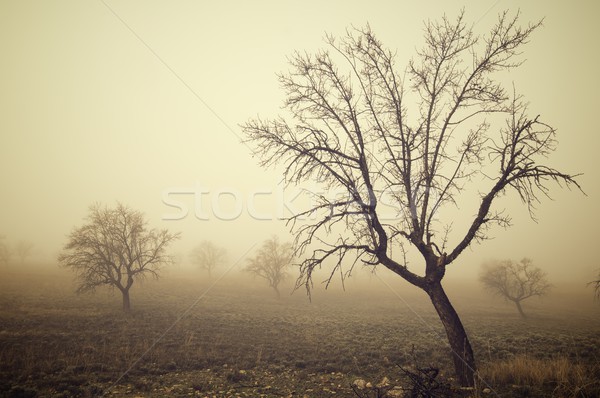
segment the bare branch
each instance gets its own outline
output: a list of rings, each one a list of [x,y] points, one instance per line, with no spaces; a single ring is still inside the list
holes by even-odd
[[[217,246],[212,242],[204,240],[197,245],[191,252],[190,255],[191,261],[201,269],[206,270],[210,278],[214,269],[225,259],[226,253],[225,249]]]
[[[284,180],[290,184],[302,184],[308,181],[322,183],[326,191],[344,194],[333,197],[317,196],[313,206],[289,217],[288,223],[295,235],[294,247],[297,256],[308,256],[302,263],[300,284],[311,286],[312,271],[326,263],[332,267],[331,275],[337,275],[344,263],[381,264],[417,286],[442,279],[448,266],[472,243],[487,239],[493,226],[509,227],[511,219],[502,210],[494,208],[495,198],[511,190],[515,190],[531,211],[542,196],[548,196],[551,182],[579,187],[575,175],[560,172],[542,163],[555,147],[555,130],[539,119],[527,116],[527,108],[515,93],[512,98],[496,76],[497,72],[522,64],[521,51],[541,22],[521,27],[518,14],[511,16],[505,11],[486,35],[478,35],[466,24],[463,12],[454,21],[447,18],[425,23],[423,47],[409,63],[406,73],[398,73],[394,54],[379,41],[369,27],[349,29],[342,38],[325,37],[326,49],[311,54],[296,52],[289,58],[291,70],[278,76],[286,97],[284,106],[292,117],[265,121],[254,118],[241,127],[263,166],[283,165]],[[491,179],[491,186],[481,194],[481,202],[462,237],[452,243],[449,226],[453,220],[442,220],[439,215],[444,207],[457,205],[460,197],[478,177]],[[390,240],[400,236],[405,244],[419,251],[426,263],[424,276],[409,270],[401,257],[397,262],[393,257]],[[490,117],[506,116],[506,127],[502,130],[491,127]],[[418,100],[410,120],[405,95],[414,94]],[[394,208],[394,220],[388,220],[382,211],[383,205]]]
[[[540,297],[547,294],[552,286],[547,280],[546,275],[540,268],[534,267],[532,262],[529,258],[524,258],[518,263],[508,260],[493,263],[485,267],[480,277],[481,283],[493,293],[517,304],[520,313],[524,316],[520,304],[525,299],[536,296]]]
[[[148,275],[158,278],[159,266],[171,263],[171,258],[166,253],[167,247],[175,240],[179,238],[179,234],[172,234],[165,230],[148,230],[143,214],[118,203],[115,208],[103,207],[99,204],[94,204],[90,208],[86,223],[82,226],[74,229],[69,236],[69,240],[58,257],[61,266],[72,269],[76,274],[79,281],[78,292],[94,291],[98,286],[106,285],[117,288],[126,295],[136,279],[142,279]]]
[[[287,269],[291,264],[293,257],[293,251],[290,243],[280,243],[278,237],[274,236],[272,238],[265,241],[254,258],[248,258],[248,265],[244,270],[267,281],[270,287],[274,289],[279,299],[280,296],[279,285],[287,278],[288,274]]]

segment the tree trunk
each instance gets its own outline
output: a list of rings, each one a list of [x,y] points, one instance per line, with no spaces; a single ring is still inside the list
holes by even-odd
[[[440,282],[435,282],[427,287],[426,290],[434,306],[445,329],[452,353],[456,376],[460,385],[470,387],[474,386],[476,367],[473,351],[467,335],[459,317],[449,300]]]
[[[277,299],[279,300],[281,299],[281,295],[279,290],[277,286],[274,285],[272,286],[276,293]]]
[[[131,308],[129,292],[129,289],[124,289],[122,290],[121,290],[123,298],[123,311],[128,312],[130,312]]]
[[[527,318],[526,314],[523,312],[520,301],[518,300],[516,300],[514,301],[519,312],[522,318]]]

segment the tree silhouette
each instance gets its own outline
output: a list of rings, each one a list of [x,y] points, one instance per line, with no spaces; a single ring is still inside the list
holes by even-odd
[[[89,210],[89,214],[84,225],[73,230],[69,236],[69,240],[58,258],[59,264],[76,272],[79,283],[78,292],[94,291],[98,286],[107,285],[118,289],[122,294],[124,311],[129,312],[131,308],[130,299],[130,290],[135,280],[144,279],[148,274],[158,279],[160,266],[171,263],[171,259],[166,253],[167,247],[180,235],[170,233],[165,229],[161,230],[149,229],[142,213],[119,203],[115,208],[102,207],[98,204],[92,205]]]
[[[245,270],[266,280],[271,288],[276,292],[277,298],[280,298],[279,284],[288,277],[287,269],[291,264],[293,256],[292,247],[290,243],[280,243],[277,237],[272,237],[264,242],[255,257],[249,259],[248,264]]]
[[[540,297],[548,293],[552,285],[547,280],[546,273],[539,268],[533,266],[532,259],[524,258],[518,263],[508,260],[485,265],[483,271],[480,276],[480,280],[489,291],[514,303],[520,315],[524,318],[526,317],[521,305],[523,300],[536,296]]]
[[[290,57],[291,71],[278,76],[286,96],[284,106],[289,116],[269,120],[253,119],[242,125],[247,138],[262,166],[282,164],[284,179],[289,184],[319,182],[330,195],[315,191],[313,205],[289,218],[288,223],[296,237],[294,246],[298,257],[303,257],[298,284],[310,289],[314,270],[331,264],[330,280],[335,274],[348,275],[357,262],[369,266],[382,265],[428,294],[445,329],[451,349],[458,381],[463,385],[473,386],[476,367],[474,355],[467,334],[441,283],[448,268],[473,243],[485,240],[492,225],[508,226],[511,218],[494,205],[495,199],[512,190],[517,193],[532,213],[540,197],[548,194],[550,181],[578,186],[574,175],[565,174],[540,162],[555,148],[555,130],[538,116],[530,117],[525,103],[514,88],[507,90],[496,78],[496,72],[518,67],[520,51],[540,22],[521,28],[518,15],[511,17],[505,11],[486,35],[477,35],[467,26],[462,12],[454,22],[445,17],[425,23],[425,45],[404,71],[397,69],[394,52],[384,47],[369,28],[350,29],[342,39],[326,36],[327,49],[313,53],[297,52]],[[454,218],[445,218],[442,209],[454,206],[468,195],[478,198],[479,204],[465,230],[452,230]],[[394,257],[391,250],[395,240],[403,255],[410,250],[418,252],[424,263],[423,274],[408,264],[404,255]],[[389,206],[394,209],[394,218],[384,214]],[[503,119],[494,129],[490,123]]]
[[[203,241],[194,248],[190,254],[192,263],[198,266],[199,268],[207,271],[210,279],[212,276],[212,272],[224,259],[226,255],[225,249],[217,246],[209,241]]]
[[[22,240],[18,242],[15,248],[15,251],[19,257],[21,263],[24,263],[25,259],[30,256],[34,247],[34,244],[30,242]]]

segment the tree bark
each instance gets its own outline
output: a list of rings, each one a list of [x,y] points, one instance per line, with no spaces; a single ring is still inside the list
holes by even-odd
[[[449,300],[440,282],[434,282],[427,286],[426,290],[434,306],[445,329],[452,353],[457,379],[461,386],[473,387],[475,383],[475,379],[476,366],[473,351],[467,335],[459,317]]]
[[[523,310],[521,305],[520,300],[516,300],[514,301],[519,312],[522,318],[527,318],[527,317]]]
[[[121,290],[123,298],[123,311],[126,312],[130,312],[131,310],[130,297],[129,293],[129,289],[125,289]]]

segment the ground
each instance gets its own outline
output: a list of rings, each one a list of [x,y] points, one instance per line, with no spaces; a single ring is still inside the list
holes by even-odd
[[[453,389],[451,394],[466,396],[474,393],[453,387],[451,362],[443,330],[430,304],[417,292],[391,291],[382,285],[327,292],[318,286],[312,303],[301,290],[280,300],[259,281],[244,283],[233,277],[224,279],[212,288],[202,273],[186,275],[166,274],[160,281],[149,281],[132,289],[132,313],[123,314],[118,293],[100,289],[95,295],[75,295],[71,275],[48,268],[43,270],[25,269],[6,269],[0,282],[0,397],[77,397],[100,396],[123,397],[331,397],[377,397],[375,388],[354,392],[351,385],[359,378],[376,386],[384,377],[397,394],[412,387],[407,371],[416,373],[415,366],[440,368],[437,380]],[[450,292],[472,341],[481,371],[482,385],[490,396],[594,396],[599,391],[600,319],[596,304],[575,308],[555,304],[561,299],[525,307],[531,312],[528,320],[521,319],[515,309],[500,301],[495,301],[456,289],[455,293]],[[508,374],[519,364],[524,367],[557,368],[556,373],[548,377],[531,375],[521,378]]]

